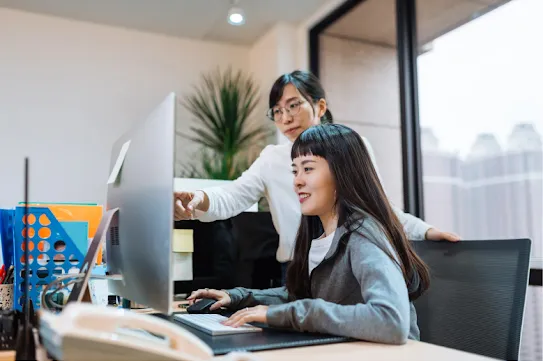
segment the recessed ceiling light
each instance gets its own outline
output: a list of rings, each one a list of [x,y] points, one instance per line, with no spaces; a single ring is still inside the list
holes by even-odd
[[[237,25],[235,26],[243,25],[245,22],[245,18],[243,10],[240,8],[231,8],[228,14],[228,22],[232,25]]]

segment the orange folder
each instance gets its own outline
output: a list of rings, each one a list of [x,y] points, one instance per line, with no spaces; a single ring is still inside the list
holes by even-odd
[[[88,222],[88,238],[92,239],[96,232],[103,214],[103,206],[94,204],[64,203],[29,203],[30,206],[37,207],[47,207],[59,222],[70,221],[84,221]],[[102,247],[100,247],[96,264],[102,264]],[[24,202],[19,204],[24,206]]]

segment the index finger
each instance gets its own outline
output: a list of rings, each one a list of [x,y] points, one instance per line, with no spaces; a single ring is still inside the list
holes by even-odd
[[[186,299],[203,298],[207,298],[220,299],[221,295],[219,291],[210,289],[201,289],[196,291],[195,291]]]
[[[205,291],[206,293],[206,290],[204,290],[199,289],[199,290],[194,291],[186,298],[190,300],[191,299],[200,298],[202,298],[198,296],[202,296]]]
[[[174,192],[174,198],[177,199],[188,201],[190,201],[192,198],[192,192],[189,192],[183,191],[181,192]]]

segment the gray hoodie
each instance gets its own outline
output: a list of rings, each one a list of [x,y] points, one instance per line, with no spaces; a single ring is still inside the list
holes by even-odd
[[[269,305],[267,313],[267,322],[270,326],[290,328],[300,331],[325,333],[376,342],[392,344],[403,344],[409,339],[420,339],[415,308],[409,300],[407,287],[400,268],[380,247],[386,247],[392,255],[397,256],[383,231],[372,218],[366,218],[358,222],[359,228],[348,237],[345,225],[336,230],[332,244],[324,259],[311,273],[311,299],[294,300],[288,293],[285,287],[261,290],[238,288],[229,290],[232,302],[229,308],[238,309],[260,305]]]

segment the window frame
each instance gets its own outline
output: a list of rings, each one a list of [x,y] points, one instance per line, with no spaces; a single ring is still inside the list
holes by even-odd
[[[409,213],[424,220],[424,193],[422,167],[421,134],[418,107],[417,59],[418,55],[417,42],[416,0],[396,0],[396,20],[397,46],[401,119],[402,163],[404,204],[404,210]],[[346,14],[366,0],[346,0],[312,27],[309,31],[309,69],[318,77],[320,73],[320,34]],[[529,286],[542,286],[542,268],[530,268],[529,277]]]

